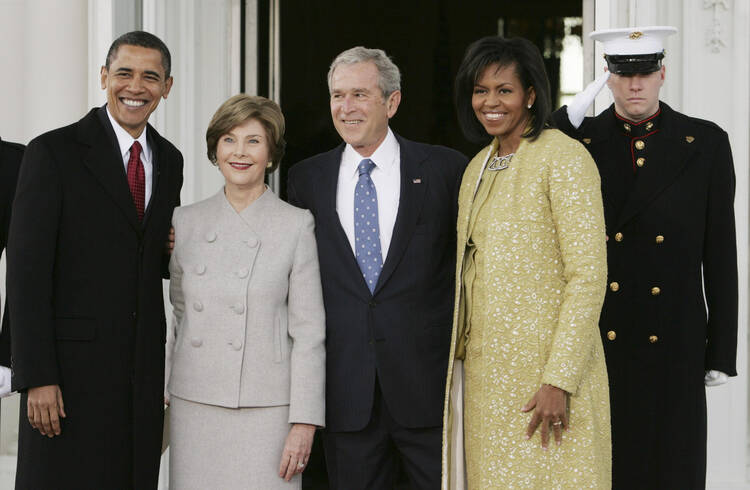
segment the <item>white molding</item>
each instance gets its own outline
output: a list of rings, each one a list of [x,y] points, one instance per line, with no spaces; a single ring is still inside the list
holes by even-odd
[[[730,10],[730,6],[728,4],[729,0],[704,0],[703,7],[705,9],[712,10],[712,20],[711,27],[706,32],[707,36],[706,44],[712,53],[719,53],[721,49],[727,47],[723,39],[723,30],[720,17],[721,17],[721,11],[726,12]]]
[[[88,58],[89,78],[87,99],[89,107],[100,106],[106,102],[106,94],[101,88],[99,73],[101,68],[105,62],[108,50],[113,40],[113,9],[112,0],[88,0]]]

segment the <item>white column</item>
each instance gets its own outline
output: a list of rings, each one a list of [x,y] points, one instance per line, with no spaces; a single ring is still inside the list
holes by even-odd
[[[0,134],[5,139],[25,143],[45,131],[71,123],[84,115],[87,109],[87,90],[89,77],[93,75],[87,71],[87,0],[5,0],[0,3],[0,58],[3,64],[3,75],[0,79],[0,99],[3,115],[0,119]]]

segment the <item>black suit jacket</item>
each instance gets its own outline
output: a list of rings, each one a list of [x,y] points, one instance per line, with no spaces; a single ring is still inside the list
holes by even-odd
[[[583,142],[595,160],[601,175],[608,240],[608,288],[599,323],[607,361],[611,396],[614,488],[701,488],[705,485],[706,413],[704,371],[714,369],[736,376],[738,286],[734,207],[735,176],[728,135],[714,123],[682,115],[661,102],[659,114],[637,125],[617,117],[613,106],[594,118],[587,118],[578,130],[570,126],[565,108],[555,113],[555,121],[562,130]]]
[[[0,255],[4,252],[7,243],[12,204],[15,193],[16,183],[23,154],[24,146],[16,143],[5,142],[0,139]],[[9,318],[6,301],[2,322],[2,329],[0,333],[0,365],[10,367],[10,339]]]
[[[17,185],[8,246],[9,310],[11,314],[13,388],[22,391],[35,386],[60,384],[68,417],[62,423],[62,435],[49,440],[32,429],[26,419],[24,398],[20,423],[17,488],[71,488],[83,485],[92,488],[155,488],[157,484],[162,432],[165,320],[162,290],[162,271],[167,258],[163,251],[174,207],[179,204],[183,162],[178,150],[149,126],[146,133],[153,151],[153,192],[142,223],[138,220],[114,132],[103,107],[92,109],[81,121],[36,137],[27,147]]]
[[[401,161],[401,186],[399,207],[389,250],[377,285],[372,295],[366,285],[336,211],[336,197],[339,168],[344,145],[301,162],[290,169],[288,183],[289,201],[294,205],[311,210],[314,215],[326,314],[327,366],[326,428],[332,431],[355,431],[364,428],[370,419],[376,375],[384,398],[394,419],[403,426],[412,428],[441,426],[441,422],[453,308],[457,198],[461,177],[468,160],[458,152],[442,147],[417,143],[398,137]]]

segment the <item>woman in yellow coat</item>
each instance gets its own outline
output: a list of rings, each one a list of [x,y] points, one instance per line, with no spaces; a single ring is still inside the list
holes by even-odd
[[[456,304],[445,407],[443,462],[443,489],[563,488],[568,489],[611,487],[611,452],[608,385],[604,355],[597,324],[605,292],[606,270],[604,221],[599,176],[593,160],[581,144],[546,125],[550,112],[549,86],[540,52],[528,40],[488,37],[469,46],[456,79],[456,99],[459,119],[466,136],[493,141],[470,162],[463,178],[459,198]]]

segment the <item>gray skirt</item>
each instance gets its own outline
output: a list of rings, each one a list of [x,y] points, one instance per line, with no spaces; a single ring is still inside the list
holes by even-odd
[[[289,406],[246,408],[227,408],[188,401],[172,395],[170,403],[170,447],[169,468],[170,490],[202,489],[256,489],[263,490],[282,489],[301,489],[301,475],[295,475],[289,483],[278,476],[280,460],[286,437],[291,426],[288,422]]]

